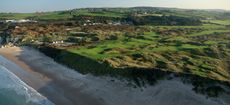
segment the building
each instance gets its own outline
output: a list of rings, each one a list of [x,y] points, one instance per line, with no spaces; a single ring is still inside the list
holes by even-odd
[[[19,20],[5,20],[6,23],[21,23],[34,22],[38,22],[36,21],[35,21],[27,19],[21,19]]]
[[[16,23],[16,20],[5,20],[6,23]]]

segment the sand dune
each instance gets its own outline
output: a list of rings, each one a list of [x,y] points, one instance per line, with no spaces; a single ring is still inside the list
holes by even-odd
[[[203,95],[197,94],[192,90],[192,86],[183,84],[182,82],[176,79],[170,80],[163,80],[154,86],[148,86],[144,88],[136,88],[128,87],[125,81],[120,81],[114,78],[106,77],[97,77],[90,75],[83,75],[77,72],[59,64],[34,49],[26,47],[21,48],[17,47],[13,47],[11,48],[6,48],[0,49],[0,54],[6,57],[0,59],[0,64],[3,65],[14,73],[26,83],[32,87],[57,105],[230,105],[229,101],[230,97],[226,95],[221,98],[207,98]],[[116,80],[112,83],[111,80]],[[7,58],[9,60],[2,60]]]

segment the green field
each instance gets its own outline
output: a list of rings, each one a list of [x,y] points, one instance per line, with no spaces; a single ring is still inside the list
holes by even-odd
[[[32,13],[0,13],[0,19],[24,19],[28,17],[34,16],[34,14]]]
[[[211,20],[207,22],[223,25],[230,25],[230,20]]]
[[[230,56],[221,54],[219,50],[221,49],[225,49],[225,53],[230,54],[230,53],[227,47],[220,48],[212,46],[222,45],[224,46],[230,43],[230,41],[221,37],[215,38],[215,34],[218,33],[219,36],[223,35],[230,38],[230,30],[219,29],[217,26],[214,30],[209,30],[191,34],[175,36],[168,35],[168,36],[161,35],[154,32],[147,32],[143,35],[132,37],[121,37],[117,40],[111,41],[104,41],[97,44],[91,45],[87,47],[83,46],[78,48],[69,49],[68,51],[97,61],[108,62],[115,67],[137,67],[157,68],[166,69],[170,71],[177,72],[186,72],[204,77],[208,77],[226,81],[229,81],[229,74],[226,70],[224,66],[220,66],[226,64],[225,60]],[[208,36],[207,35],[211,38],[205,39],[196,39],[197,36],[202,37]],[[181,28],[179,27],[166,27],[170,29],[175,28]],[[208,29],[206,26],[204,29]],[[194,28],[193,26],[189,28]]]
[[[31,18],[37,20],[65,20],[70,19],[74,16],[96,16],[113,17],[123,17],[127,15],[125,13],[109,12],[91,12],[87,10],[78,10],[76,11],[65,11],[49,12],[33,13],[0,13],[0,19],[22,19]]]

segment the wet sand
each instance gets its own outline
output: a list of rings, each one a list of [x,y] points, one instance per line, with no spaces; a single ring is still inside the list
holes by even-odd
[[[72,78],[64,77],[59,75],[55,75],[58,73],[48,72],[51,71],[55,71],[68,69],[52,61],[52,59],[48,59],[39,53],[35,54],[33,50],[32,53],[29,48],[10,47],[12,48],[6,48],[0,49],[0,54],[6,58],[8,59],[1,58],[3,62],[0,63],[10,70],[15,74],[22,80],[27,84],[33,88],[53,102],[57,105],[104,105],[103,101],[96,97],[91,96],[90,94],[84,93],[82,92],[82,88],[80,87],[73,87],[72,84]],[[11,61],[15,62],[14,63],[10,62]],[[10,60],[10,61],[7,61],[7,59]],[[79,76],[81,76],[80,73]]]

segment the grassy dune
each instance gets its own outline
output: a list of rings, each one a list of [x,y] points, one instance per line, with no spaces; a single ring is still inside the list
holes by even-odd
[[[124,68],[128,67],[141,68],[156,68],[163,69],[169,71],[185,73],[193,74],[209,78],[226,81],[230,81],[230,77],[229,68],[225,66],[230,64],[226,61],[229,60],[229,47],[225,47],[229,44],[230,31],[216,28],[215,30],[207,30],[196,33],[181,35],[162,35],[155,32],[147,32],[142,35],[130,37],[122,36],[118,40],[108,41],[103,41],[99,43],[87,46],[82,46],[78,48],[72,48],[67,50],[72,53],[73,53],[101,62],[107,63],[111,66],[117,68]],[[177,28],[175,26],[173,30],[179,29]],[[220,51],[222,50],[226,51],[223,53]]]

